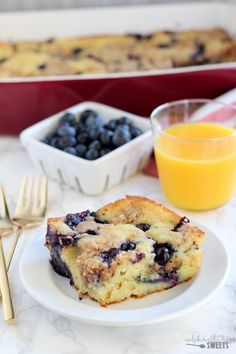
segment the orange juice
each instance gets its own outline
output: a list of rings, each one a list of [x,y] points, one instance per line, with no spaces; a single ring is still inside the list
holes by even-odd
[[[225,203],[233,194],[236,184],[236,130],[215,123],[197,122],[195,123],[183,123],[175,124],[163,130],[161,134],[155,137],[154,146],[155,153],[161,184],[165,194],[171,202],[183,208],[195,210],[205,210],[217,207]]]

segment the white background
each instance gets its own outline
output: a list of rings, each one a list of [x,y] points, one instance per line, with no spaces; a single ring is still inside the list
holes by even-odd
[[[100,6],[123,5],[147,4],[150,3],[154,4],[157,3],[183,2],[187,0],[0,0],[0,11],[8,11],[25,10],[40,9],[63,8],[77,7]],[[222,0],[222,2],[228,2],[228,0]],[[194,0],[195,2],[199,2],[199,0]]]

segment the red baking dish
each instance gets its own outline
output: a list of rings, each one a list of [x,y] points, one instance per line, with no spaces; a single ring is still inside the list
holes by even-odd
[[[17,134],[26,127],[42,119],[77,103],[88,100],[92,100],[114,106],[139,115],[148,116],[157,105],[167,101],[184,98],[203,97],[212,98],[236,86],[236,63],[220,64],[162,70],[149,72],[98,75],[26,78],[0,79],[0,102],[1,106],[0,133],[5,134]],[[147,33],[158,29],[179,30],[189,28],[205,28],[222,27],[232,34],[236,33],[236,6],[232,4],[206,2],[171,5],[158,5],[93,9],[45,11],[36,12],[0,14],[0,40],[18,40],[45,39],[51,37],[61,37],[107,33]]]

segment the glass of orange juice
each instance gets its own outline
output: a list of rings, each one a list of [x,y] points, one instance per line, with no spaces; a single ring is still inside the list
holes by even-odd
[[[224,104],[213,100],[197,99],[189,99],[164,104],[156,108],[151,115],[151,121],[154,138],[154,150],[161,186],[167,198],[175,205],[185,209],[194,210],[206,210],[218,207],[227,202],[235,191],[236,183],[236,131],[234,128],[236,125],[236,108],[230,105]]]

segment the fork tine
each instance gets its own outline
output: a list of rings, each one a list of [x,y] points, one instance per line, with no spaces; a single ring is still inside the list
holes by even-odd
[[[2,186],[3,197],[5,209],[5,215],[9,220],[10,218],[10,214],[8,209],[8,205],[7,204],[5,191],[3,187]]]
[[[28,190],[26,194],[26,205],[31,208],[32,208],[33,200],[33,190],[34,182],[34,178],[35,177],[31,176],[29,177]]]
[[[18,212],[25,203],[25,194],[27,183],[27,178],[28,177],[24,176],[21,186],[21,188],[18,199],[17,200],[16,208],[15,209],[15,213]]]
[[[33,212],[38,209],[39,203],[40,190],[41,188],[40,189],[41,183],[41,177],[40,175],[37,179],[36,186],[36,188],[34,196],[33,209],[32,207]]]
[[[0,194],[1,204],[0,215],[2,215],[2,217],[6,217],[6,218],[10,219],[8,207],[7,206],[6,197],[3,186],[0,186]]]
[[[45,214],[47,205],[47,201],[48,187],[48,180],[47,176],[44,176],[43,179],[42,187],[41,200],[41,207],[43,210],[43,215]]]
[[[3,186],[0,185],[0,197],[1,201],[0,216],[2,216],[4,218],[10,219],[9,214],[8,208],[7,205],[6,197]]]
[[[5,206],[4,199],[3,188],[0,184],[0,195],[1,205],[0,212],[0,216],[5,217]]]

